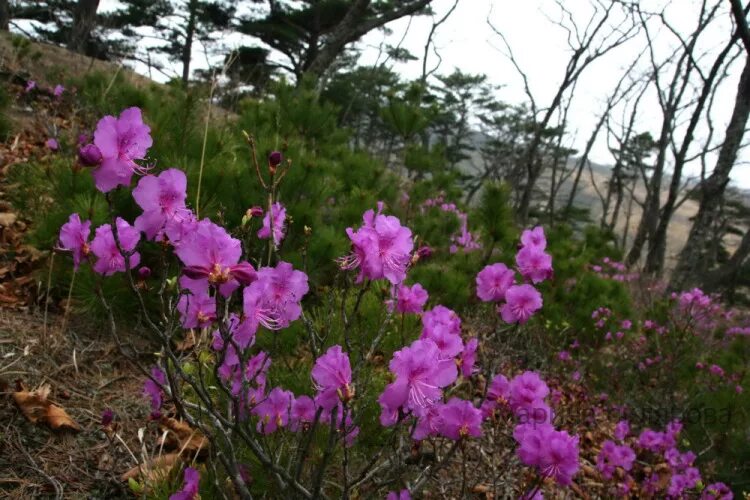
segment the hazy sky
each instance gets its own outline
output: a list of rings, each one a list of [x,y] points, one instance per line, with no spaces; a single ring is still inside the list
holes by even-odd
[[[554,0],[459,0],[458,6],[448,20],[439,27],[434,37],[434,44],[442,60],[438,72],[447,74],[458,68],[464,72],[486,74],[491,83],[502,87],[498,93],[498,99],[510,103],[527,102],[520,76],[504,54],[504,45],[487,23],[488,19],[504,34],[520,65],[528,76],[531,89],[539,107],[543,108],[550,102],[558,87],[570,54],[566,41],[566,31],[553,23],[561,14]],[[645,46],[645,37],[640,36],[611,52],[588,67],[577,86],[575,96],[569,112],[570,145],[580,150],[586,142],[606,99],[623,76],[624,71]],[[402,47],[409,49],[420,60],[397,65],[396,69],[406,77],[418,77],[421,73],[421,59],[432,20],[430,15],[398,20],[388,25],[392,32],[386,41],[394,46],[403,38]],[[726,123],[730,115],[741,64],[739,59],[718,92],[713,113],[716,131],[714,142],[721,140]],[[700,48],[708,54],[702,66],[707,67],[712,63],[712,56],[726,41],[731,26],[728,5],[726,1],[719,15],[720,20],[704,35]],[[697,21],[699,0],[677,0],[667,12],[667,19],[678,31],[687,34]],[[649,131],[657,138],[660,119],[656,92],[648,92],[642,102],[642,116],[636,131]],[[679,41],[659,23],[653,23],[653,32],[657,56],[666,56]],[[365,48],[361,63],[374,64],[385,35],[381,32],[372,32],[361,43]],[[590,0],[562,0],[569,11],[583,27],[592,13]],[[592,160],[609,165],[613,160],[606,143],[604,133],[591,153]],[[743,160],[733,171],[733,181],[743,188],[750,188],[750,170]],[[455,0],[433,0],[434,18],[441,18],[450,8]],[[642,8],[655,11],[668,0],[641,0]],[[230,47],[247,43],[248,37],[225,37],[221,42]],[[206,67],[205,56],[199,52],[194,58],[194,67]],[[701,167],[695,162],[687,168],[687,175],[697,176]],[[103,0],[101,9],[116,7],[116,0]],[[428,63],[430,70],[439,60],[431,50]],[[651,63],[644,56],[640,67],[645,70]],[[705,137],[706,128],[702,126],[698,132],[701,138]],[[708,162],[709,169],[714,164],[712,157]],[[136,69],[144,72],[144,66],[140,65]]]

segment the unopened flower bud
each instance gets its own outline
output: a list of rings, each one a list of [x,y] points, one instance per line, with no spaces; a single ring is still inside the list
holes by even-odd
[[[93,144],[89,144],[80,148],[78,153],[79,161],[82,165],[89,167],[94,167],[100,164],[102,160],[102,156],[101,152],[97,146]]]
[[[58,151],[59,147],[58,141],[54,138],[50,138],[45,141],[45,143],[46,147],[52,151],[54,152]]]
[[[262,217],[264,212],[262,208],[258,206],[254,206],[250,208],[249,208],[246,213],[247,217],[251,218],[254,217]]]
[[[150,268],[146,266],[143,266],[138,269],[138,275],[141,280],[145,280],[151,276],[151,272]]]
[[[114,418],[114,411],[108,408],[102,412],[101,417],[101,424],[104,428],[105,427],[109,426],[112,422]]]
[[[283,161],[283,157],[281,152],[277,151],[274,151],[270,153],[268,158],[269,166],[273,168],[278,167],[281,163]]]

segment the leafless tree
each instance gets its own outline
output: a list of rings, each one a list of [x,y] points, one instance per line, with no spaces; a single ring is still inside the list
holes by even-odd
[[[640,260],[646,242],[653,239],[659,226],[660,204],[660,197],[669,151],[681,112],[691,107],[689,90],[694,73],[698,73],[698,65],[696,47],[701,36],[716,17],[720,4],[720,0],[709,6],[707,0],[703,0],[694,29],[686,40],[679,38],[682,43],[676,55],[668,58],[675,61],[668,66],[665,75],[661,63],[657,61],[650,22],[655,18],[665,21],[664,11],[657,14],[645,13],[636,5],[634,9],[639,17],[646,39],[650,62],[653,69],[653,82],[656,92],[661,113],[661,123],[657,143],[657,153],[653,171],[647,185],[645,205],[632,246],[626,258],[627,265],[633,265]],[[679,184],[680,172],[674,174]]]
[[[693,107],[682,141],[675,149],[673,168],[667,200],[662,207],[656,230],[649,242],[649,251],[647,257],[645,270],[649,273],[658,275],[662,272],[664,265],[667,237],[667,229],[674,213],[682,185],[682,172],[687,162],[689,149],[694,142],[696,129],[703,115],[704,109],[708,102],[713,89],[720,84],[726,74],[723,70],[728,57],[736,46],[740,34],[736,31],[716,57],[707,74],[703,74],[698,65],[694,66],[701,82],[701,90],[696,102]],[[679,37],[677,30],[669,29]],[[734,58],[729,58],[731,63]],[[682,45],[686,45],[683,40]]]
[[[575,171],[576,172],[572,187],[569,193],[565,211],[568,212],[572,209],[582,174],[592,149],[597,140],[600,132],[607,119],[613,110],[622,100],[626,96],[631,92],[637,83],[637,79],[631,81],[629,85],[623,90],[622,87],[627,80],[627,76],[631,74],[640,59],[640,54],[629,66],[611,94],[607,100],[604,108],[590,136],[586,143],[583,151],[576,164]]]
[[[740,76],[732,112],[713,172],[699,187],[700,205],[686,244],[679,258],[678,264],[671,283],[671,288],[678,288],[701,282],[707,289],[715,288],[719,283],[728,281],[735,275],[750,253],[750,231],[746,232],[739,247],[728,261],[717,269],[708,272],[711,262],[704,258],[704,252],[711,236],[712,224],[721,208],[723,197],[729,181],[729,175],[736,162],[745,132],[750,111],[750,32],[746,18],[748,7],[743,8],[738,0],[731,0],[732,14],[736,24],[736,31],[746,51],[744,67]]]
[[[635,37],[638,31],[638,24],[629,9],[623,8],[618,1],[597,0],[592,2],[593,12],[581,30],[579,24],[561,0],[555,0],[560,12],[560,19],[554,22],[567,32],[567,43],[571,51],[571,55],[555,95],[548,106],[540,108],[530,89],[527,77],[518,63],[507,40],[488,18],[488,23],[504,44],[507,56],[523,79],[525,91],[530,102],[533,115],[537,121],[523,161],[526,179],[518,205],[518,217],[523,222],[527,221],[534,191],[538,180],[541,176],[544,164],[540,149],[543,141],[543,136],[554,115],[559,112],[565,96],[573,88],[574,84],[591,64],[613,50]]]

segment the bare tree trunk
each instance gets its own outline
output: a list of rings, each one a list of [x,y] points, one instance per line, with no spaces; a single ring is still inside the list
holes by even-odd
[[[728,261],[718,268],[708,273],[703,279],[701,285],[704,291],[713,292],[722,289],[732,289],[736,281],[736,278],[742,266],[750,254],[750,229],[743,236],[739,247]]]
[[[720,70],[727,56],[736,43],[739,36],[735,34],[715,60],[708,75],[704,81],[700,96],[692,112],[691,117],[682,142],[676,156],[667,200],[661,210],[661,214],[655,234],[649,241],[649,252],[647,256],[645,271],[650,274],[659,276],[663,269],[666,250],[667,229],[673,215],[681,186],[681,178],[682,170],[686,162],[687,154],[690,146],[693,141],[695,131],[708,101]]]
[[[584,150],[576,165],[576,174],[568,198],[565,209],[565,212],[570,212],[573,206],[573,205],[581,177],[590,153],[601,129],[606,119],[609,108],[606,112],[602,114],[587,142],[584,148]]]
[[[632,215],[632,207],[634,199],[634,191],[637,180],[634,180],[633,189],[629,198],[627,208],[626,214],[625,225],[622,236],[621,244],[621,248],[624,252],[627,244],[627,240],[629,233],[630,226],[630,222]]]
[[[190,74],[190,67],[192,55],[192,49],[193,39],[195,35],[196,21],[198,5],[197,0],[190,0],[188,6],[189,13],[188,16],[188,22],[186,28],[185,42],[183,47],[181,56],[182,64],[182,81],[183,87],[187,87],[188,85]]]
[[[0,30],[5,31],[9,31],[10,17],[10,9],[8,0],[0,0]]]
[[[632,266],[640,260],[643,248],[648,238],[652,236],[656,229],[657,219],[659,213],[661,186],[666,157],[667,147],[673,119],[673,114],[669,110],[664,114],[661,133],[658,143],[658,153],[652,176],[646,186],[647,192],[641,217],[633,244],[626,258],[627,265]]]
[[[704,253],[707,244],[710,240],[712,224],[719,211],[725,190],[729,180],[729,175],[736,161],[750,113],[750,55],[748,55],[739,82],[732,115],[726,130],[725,138],[719,153],[714,171],[702,184],[699,210],[695,218],[686,244],[680,255],[678,264],[671,285],[673,289],[700,282],[711,264],[704,259]]]
[[[73,13],[73,23],[70,38],[68,44],[68,49],[78,53],[85,53],[87,44],[91,34],[96,25],[96,14],[99,4],[99,0],[79,0],[77,3]]]

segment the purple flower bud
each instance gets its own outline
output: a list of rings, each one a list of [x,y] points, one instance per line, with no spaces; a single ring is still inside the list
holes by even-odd
[[[139,278],[142,280],[148,279],[151,275],[151,270],[148,266],[143,266],[139,268],[138,273]]]
[[[282,153],[278,151],[274,151],[269,154],[268,158],[269,166],[273,168],[277,167],[282,163],[283,159]]]
[[[45,142],[46,147],[52,151],[58,151],[59,147],[59,144],[57,140],[53,138],[48,138]]]
[[[86,133],[80,133],[78,139],[78,145],[80,146],[84,146],[92,140],[92,136],[90,134]]]
[[[29,80],[26,85],[25,90],[26,94],[27,93],[33,90],[37,85],[35,81],[33,80]]]
[[[432,249],[428,246],[427,245],[423,245],[418,248],[417,253],[420,259],[429,258],[432,254]]]
[[[264,212],[262,208],[258,206],[254,206],[249,209],[248,210],[246,214],[249,217],[262,217]]]
[[[114,413],[112,409],[106,408],[108,409],[103,410],[102,414],[101,415],[101,424],[104,428],[105,427],[109,426],[112,422],[114,418]]]
[[[89,167],[94,167],[99,165],[102,160],[102,156],[101,152],[97,146],[93,144],[89,144],[79,148],[78,154],[79,158],[79,162],[83,165]]]

